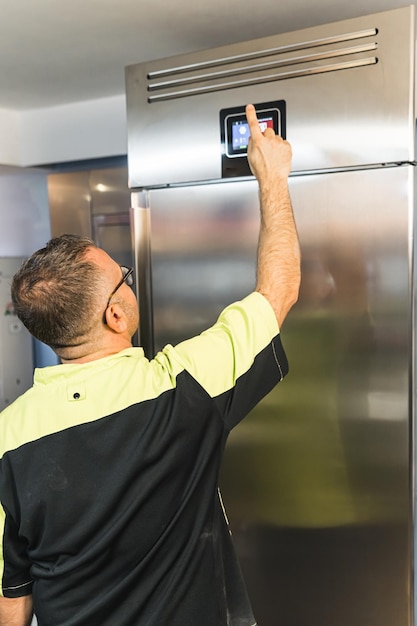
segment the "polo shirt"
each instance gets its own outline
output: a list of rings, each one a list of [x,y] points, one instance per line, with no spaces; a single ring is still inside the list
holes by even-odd
[[[140,348],[130,348],[116,354],[84,364],[66,364],[35,370],[33,387],[0,414],[0,527],[2,550],[0,557],[1,594],[10,598],[33,594],[34,610],[40,626],[251,626],[255,623],[218,490],[218,475],[224,447],[230,431],[289,371],[274,312],[263,295],[256,292],[225,309],[214,326],[198,336],[162,350],[150,361]]]

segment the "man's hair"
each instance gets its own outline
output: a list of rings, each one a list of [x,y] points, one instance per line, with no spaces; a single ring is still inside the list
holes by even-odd
[[[50,240],[45,247],[39,250],[26,260],[13,278],[11,288],[12,300],[16,314],[32,335],[54,349],[78,345],[89,332],[97,318],[97,306],[96,301],[99,291],[99,281],[102,276],[99,266],[85,257],[88,249],[96,246],[94,242],[87,238],[65,234]]]

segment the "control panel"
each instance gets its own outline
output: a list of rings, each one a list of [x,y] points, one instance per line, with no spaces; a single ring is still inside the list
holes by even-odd
[[[222,178],[248,176],[251,174],[247,159],[247,152],[250,134],[245,112],[245,105],[221,110],[220,113],[220,137],[222,149]],[[286,139],[286,104],[284,100],[254,104],[261,130],[264,131],[268,128],[272,128],[277,134]]]

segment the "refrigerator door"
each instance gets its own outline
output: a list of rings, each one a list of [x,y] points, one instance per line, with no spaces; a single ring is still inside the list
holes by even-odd
[[[299,301],[283,325],[282,336],[290,364],[290,375],[230,434],[221,477],[222,493],[257,619],[262,626],[409,626],[412,547],[410,541],[410,437],[411,419],[410,392],[412,276],[410,246],[413,166],[291,178],[291,191],[302,248],[302,286]],[[212,323],[223,306],[251,291],[255,284],[255,261],[259,218],[257,186],[253,179],[237,182],[157,190],[141,195],[142,211],[150,211],[152,239],[151,255],[155,342],[157,350],[167,342],[175,343],[198,332]]]

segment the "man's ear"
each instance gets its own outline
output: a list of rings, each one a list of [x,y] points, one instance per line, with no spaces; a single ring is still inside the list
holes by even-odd
[[[127,330],[127,319],[125,314],[123,310],[119,304],[115,303],[109,305],[106,310],[105,315],[108,327],[115,332],[121,334]]]

